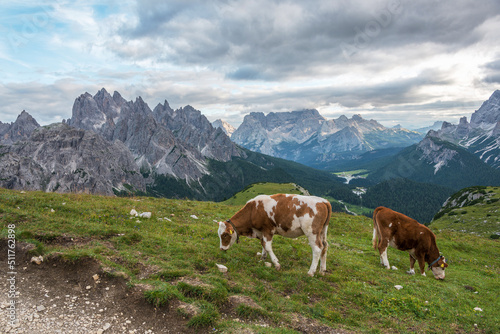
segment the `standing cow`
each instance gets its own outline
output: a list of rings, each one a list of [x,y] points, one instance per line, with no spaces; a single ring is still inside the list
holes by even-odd
[[[302,235],[306,235],[312,250],[312,263],[308,273],[311,277],[315,273],[320,259],[321,259],[320,274],[324,275],[326,268],[326,257],[328,248],[327,237],[328,226],[332,210],[331,205],[327,200],[318,197],[286,194],[276,194],[274,195],[260,195],[248,201],[245,206],[225,222],[219,222],[218,234],[220,238],[220,248],[225,251],[233,244],[239,241],[239,235],[260,239],[262,246],[262,260],[266,257],[268,252],[277,270],[281,268],[277,258],[272,249],[272,241],[275,234],[290,238],[296,238]]]
[[[434,234],[430,229],[411,218],[385,207],[379,207],[374,210],[373,217],[374,225],[372,242],[374,248],[379,250],[381,263],[388,269],[391,268],[388,261],[387,254],[387,249],[388,245],[403,251],[408,251],[410,255],[410,270],[406,273],[411,274],[415,274],[414,267],[415,261],[418,261],[421,275],[425,276],[425,263],[429,264],[428,268],[431,269],[436,279],[445,279],[445,269],[448,265],[444,257],[440,255],[439,251],[436,244],[436,238]]]

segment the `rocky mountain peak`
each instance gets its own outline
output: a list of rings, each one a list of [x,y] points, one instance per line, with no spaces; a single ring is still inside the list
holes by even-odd
[[[211,123],[214,128],[221,128],[224,133],[230,137],[234,132],[237,129],[232,126],[232,125],[225,121],[221,119],[218,119]]]
[[[449,148],[441,142],[438,137],[433,135],[438,134],[434,131],[430,130],[428,135],[417,145],[418,150],[422,152],[423,159],[429,163],[434,165],[434,174],[437,174],[441,168],[448,165],[449,163],[458,153],[457,151]]]
[[[360,114],[356,114],[352,116],[352,120],[357,121],[355,122],[360,122],[364,120],[361,116]]]
[[[471,123],[476,124],[474,125],[479,125],[483,123],[490,124],[496,124],[500,119],[500,90],[496,90],[490,97],[487,101],[483,102],[480,108],[472,114],[471,119]]]
[[[24,109],[17,118],[16,121],[10,124],[5,124],[0,122],[0,142],[6,144],[10,144],[19,140],[24,140],[28,138],[36,128],[37,130],[40,126],[37,121],[27,112]]]

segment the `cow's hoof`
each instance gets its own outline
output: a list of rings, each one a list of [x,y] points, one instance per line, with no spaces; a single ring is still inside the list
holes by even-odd
[[[281,266],[279,264],[275,266],[276,268],[276,270],[280,271],[281,270]]]
[[[410,271],[405,272],[410,275],[414,275],[415,273],[415,271],[413,270],[408,270]]]

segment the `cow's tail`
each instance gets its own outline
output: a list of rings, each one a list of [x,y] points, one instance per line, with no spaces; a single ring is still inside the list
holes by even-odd
[[[325,221],[323,225],[322,234],[324,240],[323,240],[326,244],[327,242],[327,231],[332,213],[332,208],[330,202],[325,202],[325,203],[327,211],[327,215]]]
[[[380,228],[377,221],[377,217],[376,219],[378,213],[382,208],[383,207],[379,207],[375,209],[373,213],[373,229],[372,244],[374,249],[377,249],[377,237],[378,237],[380,241]]]

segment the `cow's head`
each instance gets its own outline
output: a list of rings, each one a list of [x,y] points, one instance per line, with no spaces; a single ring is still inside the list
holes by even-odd
[[[234,244],[237,240],[238,238],[237,233],[234,229],[232,225],[226,222],[219,222],[218,234],[220,239],[220,249],[225,251],[229,249],[233,243]]]
[[[448,265],[444,256],[440,256],[440,258],[439,259],[429,266],[432,271],[435,278],[437,279],[441,279],[441,280],[445,278],[445,268],[449,266]]]

